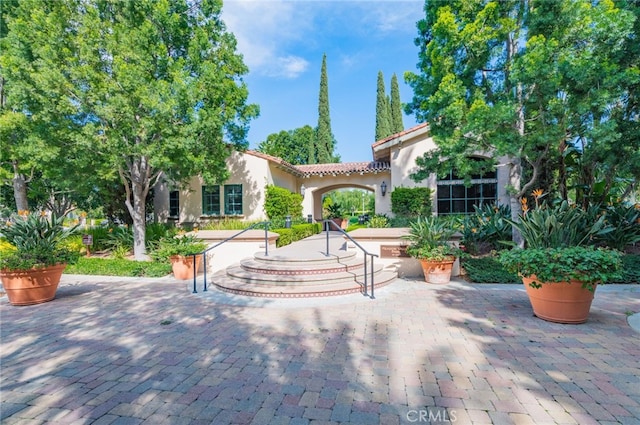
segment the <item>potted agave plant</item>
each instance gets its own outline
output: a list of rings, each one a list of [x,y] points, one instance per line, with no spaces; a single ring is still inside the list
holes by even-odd
[[[452,268],[457,256],[460,256],[460,250],[452,245],[450,241],[455,231],[444,222],[437,217],[431,216],[424,218],[419,218],[410,224],[409,233],[402,238],[410,242],[406,252],[409,255],[420,260],[424,275],[425,281],[431,283],[447,283],[450,281]]]
[[[165,261],[168,259],[171,263],[174,276],[178,280],[192,279],[199,269],[202,260],[202,256],[192,254],[199,254],[207,248],[207,244],[198,239],[195,234],[181,234],[174,236],[170,236],[162,238],[158,241],[152,255],[155,260]]]
[[[60,242],[74,231],[76,227],[68,228],[63,227],[63,217],[54,217],[48,218],[45,213],[37,214],[31,214],[27,211],[20,211],[18,215],[0,224],[0,236],[8,242],[8,247],[0,251],[0,278],[10,303],[14,305],[28,305],[42,303],[52,300],[55,296],[61,276],[67,264],[75,262],[78,258],[78,254],[62,246]]]
[[[606,221],[605,217],[569,204],[564,201],[554,206],[540,205],[532,210],[527,209],[526,201],[523,201],[523,211],[518,220],[510,222],[521,232],[526,247],[502,252],[499,259],[506,269],[521,276],[531,303],[535,316],[545,320],[560,323],[584,323],[587,319],[597,285],[615,279],[621,266],[621,254],[617,251],[594,246],[593,242],[612,229]],[[537,199],[541,196],[541,192],[533,192]]]

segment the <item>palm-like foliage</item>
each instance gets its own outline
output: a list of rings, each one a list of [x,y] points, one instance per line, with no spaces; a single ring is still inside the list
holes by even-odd
[[[581,209],[564,201],[554,206],[538,208],[531,210],[520,216],[520,220],[516,222],[507,220],[521,232],[527,248],[560,248],[593,245],[597,240],[613,230],[602,214],[594,220],[594,211]]]

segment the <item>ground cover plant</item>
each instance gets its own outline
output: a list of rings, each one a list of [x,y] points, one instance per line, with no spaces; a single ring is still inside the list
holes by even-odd
[[[489,256],[483,257],[468,257],[463,260],[462,265],[465,272],[465,276],[468,281],[475,283],[520,283],[522,279],[515,274],[508,272],[498,261],[495,257]]]
[[[622,260],[621,277],[611,282],[613,283],[621,283],[636,284],[640,284],[640,254],[627,254],[622,256]]]
[[[94,257],[92,258],[80,257],[76,264],[67,266],[64,274],[77,274],[92,275],[115,276],[144,277],[160,277],[168,275],[171,271],[171,266],[168,262],[150,261],[136,261],[123,258],[104,258]]]

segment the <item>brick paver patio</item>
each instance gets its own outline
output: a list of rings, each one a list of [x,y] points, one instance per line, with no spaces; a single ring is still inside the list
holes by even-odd
[[[402,279],[379,291],[375,301],[356,295],[333,300],[262,301],[262,308],[221,301],[215,295],[191,294],[183,284],[169,279],[117,279],[65,276],[55,301],[36,306],[13,307],[1,298],[1,424],[402,424],[416,423],[541,424],[640,423],[640,335],[627,325],[627,314],[640,311],[640,285],[615,285],[599,288],[589,321],[582,325],[558,325],[534,318],[522,285],[474,285],[458,281],[438,286]]]

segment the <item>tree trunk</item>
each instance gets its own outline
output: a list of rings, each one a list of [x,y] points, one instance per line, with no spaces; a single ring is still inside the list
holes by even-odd
[[[145,261],[149,259],[146,253],[145,237],[146,219],[146,206],[145,201],[150,187],[151,173],[147,158],[143,156],[131,160],[128,165],[128,169],[126,173],[122,168],[119,172],[121,179],[125,187],[126,195],[126,199],[125,203],[133,221],[133,242],[134,257],[136,261]]]
[[[14,173],[13,182],[14,196],[16,204],[16,211],[29,210],[27,192],[27,180],[24,175],[18,171],[18,165],[16,161],[13,162]]]
[[[148,260],[145,243],[146,241],[145,233],[146,223],[146,207],[145,203],[146,195],[142,195],[142,191],[134,184],[133,191],[133,210],[130,211],[133,221],[134,257],[136,261],[144,261]]]
[[[509,186],[514,190],[510,197],[511,220],[515,222],[519,221],[519,217],[522,211],[522,206],[520,202],[519,195],[521,185],[522,167],[520,158],[511,158],[511,165],[509,171]],[[512,240],[518,247],[523,248],[524,246],[524,241],[520,232],[514,227],[512,227]]]

